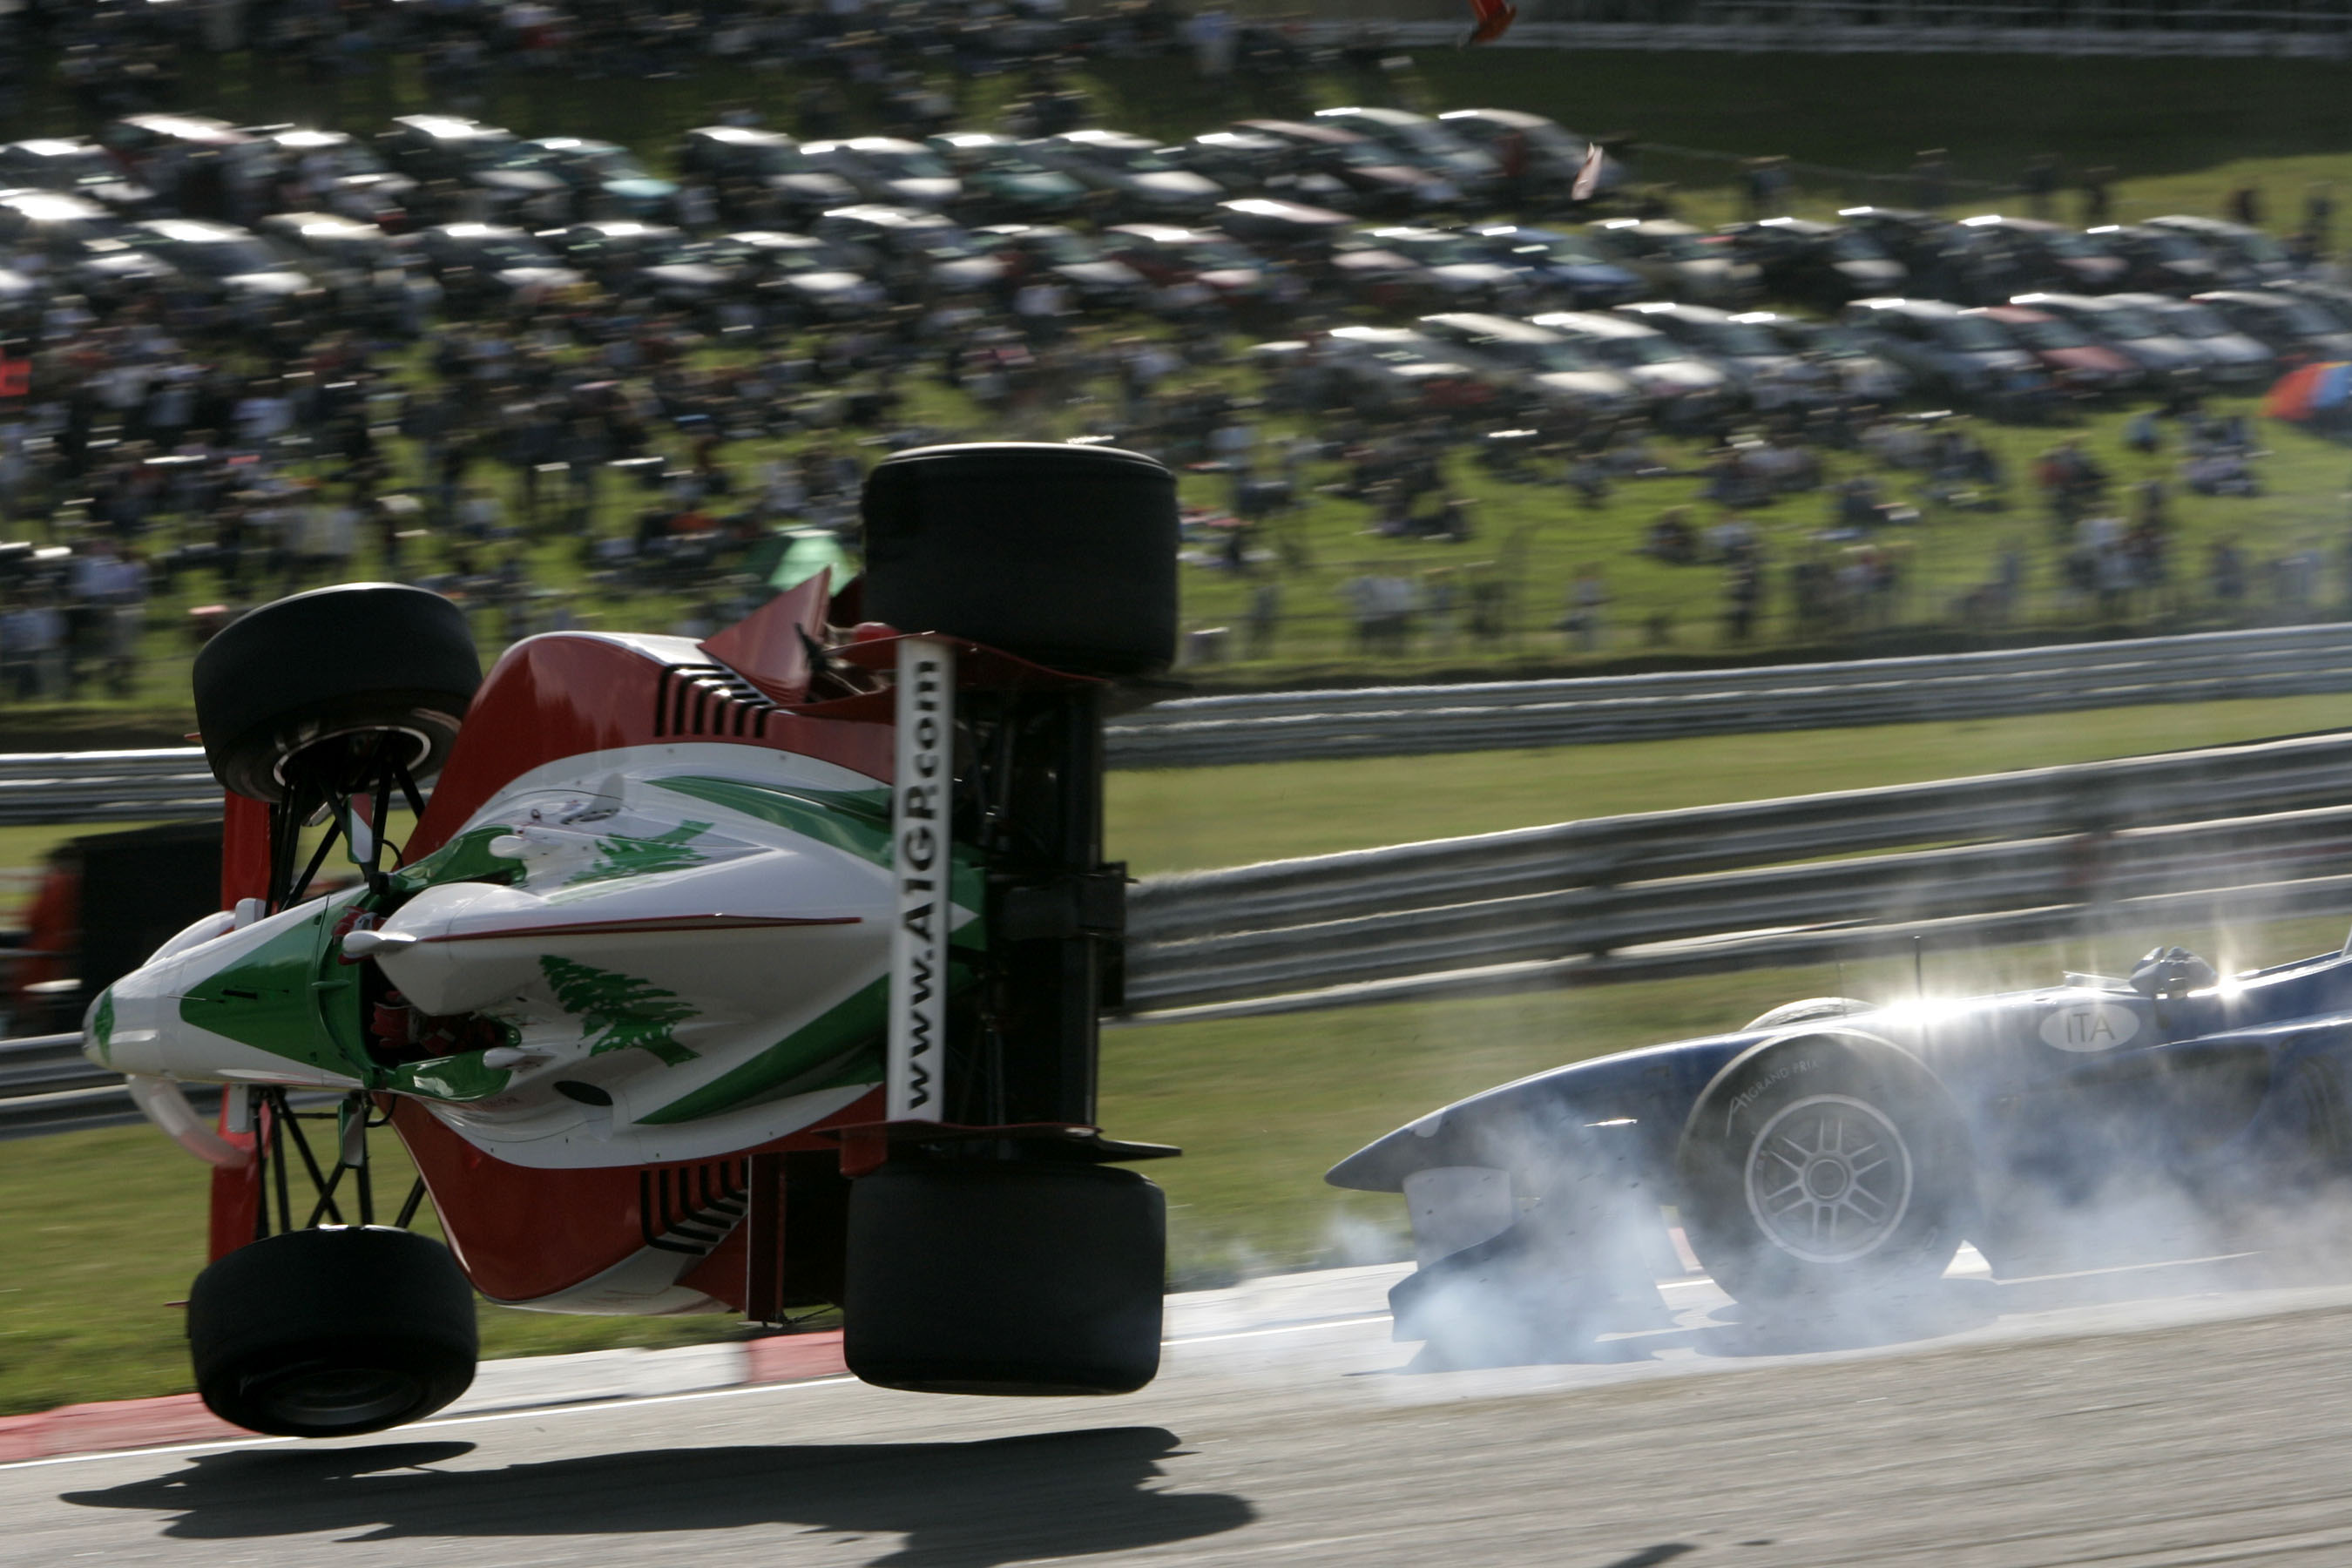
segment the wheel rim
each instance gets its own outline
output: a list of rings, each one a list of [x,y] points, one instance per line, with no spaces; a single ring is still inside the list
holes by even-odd
[[[1780,1110],[1765,1123],[1751,1144],[1746,1163],[1745,1186],[1749,1211],[1761,1232],[1779,1248],[1807,1262],[1837,1263],[1855,1260],[1877,1249],[1895,1233],[1907,1212],[1913,1184],[1913,1160],[1899,1130],[1885,1113],[1860,1100],[1836,1094],[1804,1098]]]

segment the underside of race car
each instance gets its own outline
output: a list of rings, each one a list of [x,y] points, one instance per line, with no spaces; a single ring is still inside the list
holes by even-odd
[[[474,1291],[508,1305],[597,1314],[728,1310],[769,1326],[837,1306],[852,1371],[894,1388],[994,1394],[1125,1393],[1156,1373],[1165,1244],[1160,1189],[1121,1163],[1175,1151],[1107,1140],[1095,1124],[1097,1016],[1117,1000],[1124,869],[1101,859],[1101,719],[1125,685],[1165,668],[1174,646],[1175,490],[1159,464],[1109,448],[997,444],[903,452],[876,468],[865,491],[866,576],[842,589],[818,575],[709,639],[561,632],[516,644],[484,679],[461,611],[400,584],[342,584],[261,606],[205,646],[194,675],[205,748],[229,796],[222,912],[192,925],[92,1002],[85,1038],[162,1125],[213,1163],[212,1261],[190,1292],[188,1326],[199,1391],[216,1414],[260,1432],[336,1436],[416,1420],[465,1390],[476,1360]],[[378,1202],[367,1152],[376,1131],[399,1137],[422,1176],[405,1198]],[[190,1113],[182,1083],[226,1086],[216,1129]],[[415,826],[396,849],[379,830],[405,805]],[[447,1247],[410,1229],[428,1195]],[[339,847],[351,872],[330,890],[320,878]]]
[[[1339,1162],[1326,1177],[1335,1186],[1402,1194],[1411,1213],[1420,1268],[1391,1292],[1398,1339],[1427,1340],[1442,1358],[1541,1359],[1580,1353],[1600,1336],[1660,1327],[1669,1321],[1655,1282],[1683,1270],[1674,1226],[1701,1266],[1758,1320],[1848,1321],[1914,1299],[1971,1242],[2000,1277],[2216,1252],[2291,1226],[2335,1225],[2352,1158],[2343,1091],[2352,1063],[2352,955],[2342,952],[2224,979],[2181,948],[2152,952],[2126,980],[2073,974],[2046,990],[1883,1006],[1840,997],[1778,1007],[1738,1031],[1583,1061],[1491,1089],[1426,1115]]]

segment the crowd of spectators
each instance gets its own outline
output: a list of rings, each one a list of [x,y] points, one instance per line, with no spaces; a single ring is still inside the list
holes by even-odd
[[[1110,439],[1211,478],[1185,515],[1185,560],[1243,584],[1236,626],[1200,628],[1192,658],[1279,655],[1305,625],[1337,622],[1360,653],[1431,655],[1543,643],[1574,651],[1846,637],[1922,618],[1999,630],[2038,593],[2056,614],[2109,625],[2198,606],[2223,616],[2305,613],[2326,597],[2327,557],[2315,544],[2252,560],[2235,539],[2212,544],[2198,582],[2184,581],[2172,500],[2258,494],[2263,455],[2246,425],[2185,398],[2131,421],[2124,474],[2063,437],[2029,464],[1969,417],[1906,413],[1838,386],[1706,410],[1664,431],[1640,419],[1544,401],[1394,405],[1316,374],[1331,329],[1354,318],[1326,274],[1276,260],[1263,308],[1305,345],[1285,361],[1240,359],[1219,302],[1197,282],[1155,289],[1147,310],[1094,323],[1051,277],[987,290],[900,289],[862,320],[814,329],[727,310],[677,310],[591,285],[530,294],[461,321],[351,323],[295,304],[259,314],[165,288],[105,304],[52,287],[0,346],[0,691],[26,700],[132,691],[165,599],[192,647],[247,604],[362,571],[426,584],[476,606],[494,638],[570,623],[600,595],[685,603],[684,626],[716,626],[753,604],[798,539],[855,542],[856,487],[878,454],[968,433]],[[1071,91],[1050,61],[1065,49],[1167,52],[1211,77],[1265,65],[1282,33],[1140,0],[1074,22],[1051,0],[915,0],[881,12],[867,0],[713,0],[677,11],[614,0],[257,1],[251,5],[21,5],[11,19],[98,116],[167,102],[181,51],[251,44],[326,72],[357,73],[394,52],[414,55],[437,96],[462,107],[489,72],[541,68],[582,78],[689,70],[711,57],[793,70],[794,130],[821,136],[887,107],[909,124],[943,123],[954,107],[916,61],[1027,72],[1014,117],[1055,113]],[[1544,522],[1499,524],[1472,492],[1471,479],[1538,499],[1541,517],[1648,514],[1606,557],[1581,562],[1550,605],[1533,602],[1526,562],[1550,544]],[[2000,539],[1981,582],[1927,589],[1927,525],[1961,518]],[[1717,576],[1710,627],[1618,585],[1637,562]],[[1354,507],[1364,542],[1353,560],[1311,550],[1297,520],[1307,504]],[[0,253],[0,268],[40,278],[40,255]],[[2044,552],[2024,542],[2037,503],[2049,521]],[[0,111],[21,59],[0,47]]]

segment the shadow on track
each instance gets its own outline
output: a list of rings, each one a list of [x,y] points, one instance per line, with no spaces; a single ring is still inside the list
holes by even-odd
[[[811,1533],[905,1538],[874,1561],[898,1568],[987,1568],[1019,1560],[1129,1551],[1233,1531],[1255,1518],[1252,1504],[1238,1496],[1151,1490],[1161,1460],[1181,1451],[1181,1438],[1160,1427],[1110,1427],[961,1443],[682,1447],[510,1465],[502,1468],[433,1469],[472,1450],[470,1443],[403,1443],[356,1448],[245,1451],[203,1456],[152,1479],[62,1497],[70,1504],[176,1514],[163,1531],[168,1537],[220,1542],[332,1531],[354,1541],[656,1534],[783,1524]]]

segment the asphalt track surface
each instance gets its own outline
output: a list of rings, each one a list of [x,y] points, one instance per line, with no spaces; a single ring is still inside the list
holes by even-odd
[[[1305,1277],[1182,1301],[1160,1382],[1124,1400],[1011,1402],[909,1396],[841,1380],[450,1420],[337,1446],[259,1442],[36,1461],[0,1470],[0,1563],[369,1565],[859,1564],[958,1568],[1044,1562],[1758,1568],[1765,1566],[2352,1563],[2352,1284],[2285,1282],[2276,1264],[2252,1258],[2020,1283],[1956,1277],[1912,1321],[1818,1348],[1774,1339],[1702,1279],[1668,1288],[1677,1322],[1574,1364],[1424,1372],[1378,1314],[1392,1268]]]

